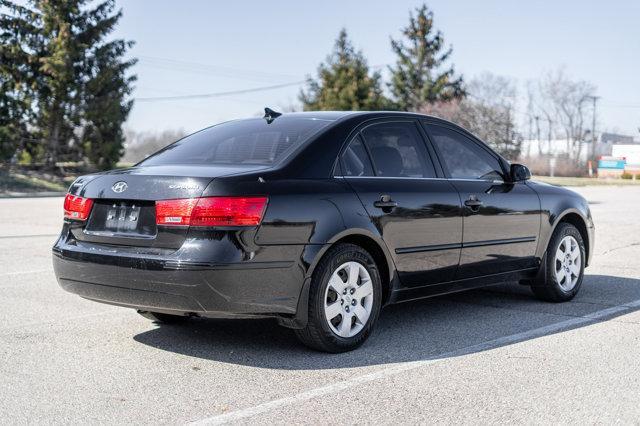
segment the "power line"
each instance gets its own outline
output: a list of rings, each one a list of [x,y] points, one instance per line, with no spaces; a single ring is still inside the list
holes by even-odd
[[[304,80],[294,82],[284,83],[275,85],[258,87],[254,88],[231,91],[200,94],[154,97],[147,97],[133,98],[138,102],[172,101],[173,100],[184,100],[195,99],[214,98],[228,96],[242,94],[259,92],[294,86],[298,86],[306,82]]]
[[[172,59],[147,56],[138,56],[139,59],[146,62],[152,62],[156,61],[160,63],[151,66],[162,68],[171,68],[171,64],[191,66],[198,67],[193,69],[185,68],[173,68],[179,71],[189,71],[202,72],[225,75],[226,76],[238,77],[238,73],[255,73],[267,77],[285,76],[280,74],[266,73],[253,71],[241,70],[225,67],[214,67],[204,64],[195,62],[183,61]],[[133,99],[137,102],[149,102],[214,98],[242,94],[259,92],[300,85],[306,83],[306,79],[294,82],[278,84],[274,85],[231,91],[201,94],[149,97],[137,97]],[[370,68],[383,68],[389,64],[378,64]],[[162,62],[169,64],[165,66]]]
[[[295,76],[288,74],[282,74],[259,70],[250,70],[231,67],[213,65],[196,62],[178,60],[174,59],[149,56],[138,56],[140,65],[185,72],[191,72],[235,78],[241,78],[255,80],[278,80],[295,78]]]
[[[218,75],[237,78],[245,78],[252,79],[255,77],[263,79],[281,78],[296,78],[292,75],[267,72],[263,71],[242,69],[223,66],[215,66],[198,62],[186,61],[176,59],[151,56],[141,55],[137,57],[142,63],[152,67],[157,67],[163,69],[172,69],[177,71],[196,72]],[[157,100],[190,99],[216,97],[237,94],[250,93],[256,91],[270,90],[304,83],[304,80],[299,82],[294,82],[237,91],[206,94],[176,96],[156,97],[146,97],[136,98],[136,100],[144,102]],[[601,106],[612,108],[640,108],[640,104],[617,104],[605,103]],[[379,70],[394,64],[392,63],[382,63],[368,66],[373,70]],[[513,111],[524,116],[529,117],[533,116],[531,112],[512,108]],[[471,97],[481,100],[481,98],[470,93],[467,94]]]
[[[601,104],[601,106],[609,108],[629,108],[636,109],[640,108],[640,104],[615,104],[603,103],[605,104]]]

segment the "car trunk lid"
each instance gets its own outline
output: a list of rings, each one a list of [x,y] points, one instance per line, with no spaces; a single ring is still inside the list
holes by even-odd
[[[185,240],[189,226],[165,226],[156,224],[156,202],[162,200],[197,198],[215,178],[232,175],[265,168],[260,166],[185,166],[173,165],[131,168],[82,177],[73,184],[70,190],[72,194],[93,200],[93,206],[89,217],[86,221],[71,228],[74,238],[81,241],[105,244],[160,248],[179,248]]]

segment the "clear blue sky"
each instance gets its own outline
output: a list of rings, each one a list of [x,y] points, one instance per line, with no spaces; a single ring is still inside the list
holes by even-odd
[[[407,23],[409,11],[422,2],[405,0],[341,1],[219,1],[117,0],[125,15],[115,35],[137,41],[130,54],[141,59],[135,70],[139,76],[135,98],[223,92],[298,81],[311,74],[330,51],[339,28],[346,27],[354,44],[364,52],[371,66],[392,63],[394,58],[389,45],[389,36],[398,37],[400,29]],[[446,41],[454,46],[453,61],[457,70],[469,78],[486,71],[514,78],[523,86],[525,82],[562,65],[572,78],[588,80],[598,86],[600,128],[639,136],[640,118],[640,0],[549,0],[545,1],[471,0],[432,0],[427,3],[434,12],[436,26],[443,31]],[[180,127],[192,131],[224,120],[255,115],[265,106],[282,107],[295,102],[300,87],[288,87],[269,91],[207,99],[136,103],[126,126],[136,130],[161,130]]]

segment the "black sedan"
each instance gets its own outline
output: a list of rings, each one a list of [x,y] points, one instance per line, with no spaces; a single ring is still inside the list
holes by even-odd
[[[215,318],[269,317],[294,330],[302,342],[315,349],[339,353],[358,347],[370,335],[383,305],[512,281],[530,286],[535,297],[554,302],[570,301],[579,290],[594,247],[594,226],[586,200],[570,190],[531,181],[527,167],[509,163],[476,137],[452,123],[419,114],[384,112],[314,112],[282,114],[266,109],[265,117],[226,122],[185,137],[130,168],[82,176],[73,183],[64,201],[64,228],[52,250],[56,279],[65,290],[95,301],[130,307],[158,322],[173,322],[195,316]]]

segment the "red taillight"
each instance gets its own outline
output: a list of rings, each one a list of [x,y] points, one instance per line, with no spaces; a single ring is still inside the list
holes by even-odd
[[[82,221],[86,220],[89,216],[93,203],[92,199],[85,198],[78,196],[73,195],[68,193],[65,197],[64,204],[64,217],[68,219],[80,220]]]
[[[156,224],[161,225],[215,226],[256,226],[260,224],[267,202],[267,197],[206,197],[204,198],[167,200],[156,201]]]
[[[267,202],[267,197],[210,197],[208,198],[200,198],[192,213],[191,220],[191,226],[255,226],[260,224]]]
[[[156,223],[159,225],[189,225],[193,209],[199,200],[195,198],[193,199],[180,199],[156,201]]]

